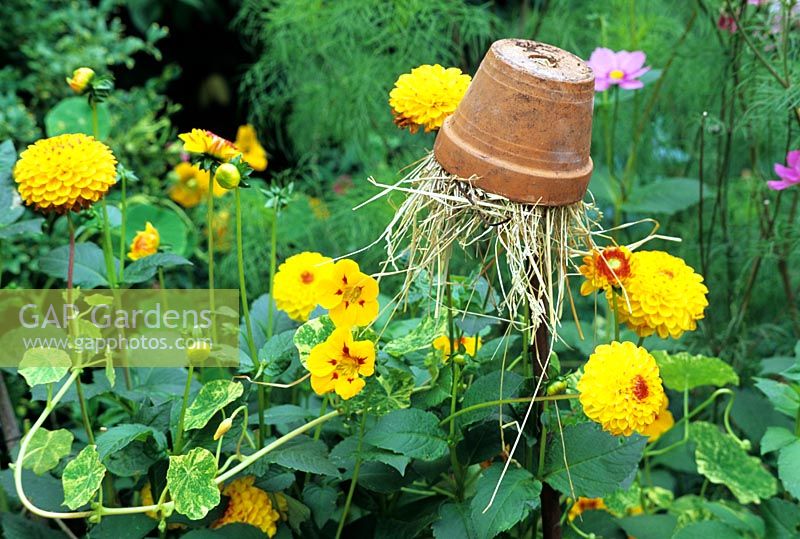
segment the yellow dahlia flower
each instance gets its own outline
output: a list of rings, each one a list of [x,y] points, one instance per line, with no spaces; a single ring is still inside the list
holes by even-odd
[[[451,343],[450,339],[446,336],[439,336],[433,342],[433,348],[441,351],[445,359],[449,357],[455,347],[457,353],[462,347],[467,354],[474,357],[482,345],[482,339],[478,336],[463,336],[456,342]]]
[[[85,67],[81,67],[73,71],[72,77],[66,79],[66,81],[70,87],[76,94],[83,94],[90,82],[94,79],[95,73],[91,68]]]
[[[594,498],[578,497],[578,498],[569,509],[568,516],[569,521],[572,521],[587,511],[594,510],[605,510],[606,506],[602,498]]]
[[[296,321],[304,322],[317,305],[318,301],[318,286],[333,268],[332,259],[328,258],[317,252],[304,252],[290,257],[280,265],[274,277],[273,294],[277,308],[287,313],[289,317]]]
[[[214,236],[214,242],[215,250],[222,252],[228,251],[231,247],[230,228],[230,220],[231,216],[229,210],[222,210],[218,212],[215,212],[212,218],[212,224],[211,229]],[[208,232],[208,227],[205,228],[205,235],[207,238]]]
[[[648,437],[648,443],[655,443],[661,436],[667,432],[674,426],[675,422],[673,414],[668,408],[668,400],[665,395],[664,402],[655,419],[649,426],[640,431],[641,435]]]
[[[149,222],[147,221],[145,229],[137,232],[130,246],[128,257],[133,260],[137,260],[155,254],[158,250],[160,243],[160,235],[157,229]]]
[[[458,68],[445,68],[437,64],[420,66],[407,73],[400,75],[390,93],[389,103],[392,109],[396,124],[402,128],[408,127],[415,134],[421,125],[427,132],[440,128],[447,117],[454,112],[464,95],[471,81],[471,76],[462,73]]]
[[[65,134],[37,141],[21,153],[13,173],[21,197],[27,205],[32,205],[44,212],[64,213],[68,211],[77,211],[99,200],[116,181],[116,160],[110,149],[104,144],[87,135],[81,134]]]
[[[266,169],[268,162],[266,150],[262,146],[259,141],[254,127],[249,124],[239,126],[236,137],[235,146],[241,151],[243,160],[252,168],[257,171],[262,171]]]
[[[607,247],[600,251],[592,250],[591,254],[583,258],[583,265],[579,266],[579,271],[586,279],[582,284],[580,292],[584,296],[589,295],[597,290],[608,290],[612,288],[618,288],[624,284],[631,273],[630,263],[631,251],[624,247]]]
[[[627,304],[623,295],[618,298],[617,307],[620,322],[625,323],[642,338],[656,333],[662,338],[672,337],[677,339],[686,331],[696,330],[697,320],[702,319],[708,302],[706,297],[708,290],[703,283],[703,277],[697,273],[681,259],[661,251],[645,251],[634,253],[631,257],[631,274],[625,283],[624,289],[628,299]],[[607,297],[611,302],[612,291],[608,290]]]
[[[655,359],[644,349],[630,342],[619,343],[615,341],[610,344],[598,346],[585,364],[583,374],[577,385],[584,412],[591,419],[601,424],[604,429],[614,435],[628,436],[635,432],[641,432],[654,421],[666,398]]]
[[[210,173],[201,169],[197,166],[187,162],[181,162],[173,169],[178,181],[170,188],[169,195],[172,200],[185,208],[190,208],[195,207],[206,200],[210,181]],[[214,184],[214,196],[219,197],[228,192],[215,181]]]
[[[379,310],[378,296],[379,292],[378,282],[372,277],[361,272],[357,263],[346,258],[335,263],[327,277],[321,281],[318,289],[319,305],[329,310],[329,315],[337,327],[366,326],[377,318]]]
[[[375,361],[375,349],[372,341],[354,341],[350,328],[337,328],[326,341],[317,345],[311,350],[306,365],[311,375],[311,386],[319,396],[334,391],[345,401],[357,394],[365,387],[365,382],[360,376],[370,376],[374,373]]]
[[[220,161],[228,161],[241,153],[234,143],[207,130],[196,129],[192,129],[192,132],[180,134],[179,137],[184,143],[184,151],[191,153],[208,155]]]
[[[223,489],[223,495],[229,497],[229,503],[222,517],[212,524],[210,528],[218,528],[233,523],[245,523],[257,527],[270,537],[274,537],[277,532],[277,523],[281,518],[279,513],[273,507],[272,502],[268,493],[254,486],[255,479],[252,475],[235,479]]]

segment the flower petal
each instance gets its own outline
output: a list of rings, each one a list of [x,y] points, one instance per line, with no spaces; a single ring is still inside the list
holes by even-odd
[[[782,179],[791,182],[796,182],[800,181],[800,173],[796,170],[792,169],[776,163],[774,166],[774,172]]]
[[[625,51],[620,51],[617,55],[618,67],[627,74],[632,73],[642,68],[646,60],[646,54],[641,51],[635,51],[631,52]]]
[[[800,150],[794,150],[788,152],[787,157],[787,163],[790,168],[796,169],[800,168]]]
[[[619,82],[619,87],[628,90],[640,89],[644,86],[643,82],[637,79],[632,80],[623,80]]]
[[[602,47],[594,50],[587,62],[590,68],[594,71],[596,75],[607,75],[607,73],[616,67],[616,54],[610,49]]]

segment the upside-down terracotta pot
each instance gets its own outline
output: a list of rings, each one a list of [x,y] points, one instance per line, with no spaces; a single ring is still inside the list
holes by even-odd
[[[457,110],[444,123],[437,137],[434,148],[435,157],[445,170],[463,179],[471,179],[474,185],[517,202],[559,206],[580,201],[585,194],[593,168],[590,152],[594,85],[594,74],[586,63],[575,55],[551,45],[520,39],[504,39],[494,43],[486,55]]]

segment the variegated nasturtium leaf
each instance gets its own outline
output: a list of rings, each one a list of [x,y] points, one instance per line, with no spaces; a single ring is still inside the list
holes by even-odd
[[[186,430],[202,429],[217,412],[241,396],[243,392],[243,387],[241,383],[228,380],[219,379],[208,382],[201,388],[192,404],[187,408],[184,425]]]
[[[660,374],[664,385],[669,388],[678,391],[690,390],[697,387],[704,386],[722,387],[730,384],[739,385],[739,377],[733,368],[719,358],[700,355],[692,355],[686,352],[671,354],[664,351],[655,351],[651,353],[656,360],[660,370]]]
[[[325,341],[333,332],[335,327],[329,316],[325,315],[310,320],[306,322],[298,328],[293,337],[294,343],[299,353],[300,360],[305,368],[307,359],[313,347]]]
[[[432,317],[426,317],[412,330],[403,336],[391,341],[384,347],[384,351],[389,354],[399,357],[415,351],[430,347],[435,339],[440,336],[446,335],[447,331],[446,318],[442,316],[438,320]]]
[[[694,422],[690,428],[690,436],[695,445],[695,457],[699,473],[715,484],[722,484],[729,488],[741,504],[756,503],[774,496],[777,492],[777,481],[764,467],[759,459],[749,455],[732,436],[723,433],[716,425],[705,422]]]
[[[175,503],[175,511],[193,520],[204,518],[208,512],[220,503],[220,491],[214,480],[217,472],[217,467],[214,455],[209,451],[203,448],[194,448],[185,455],[173,456],[169,457],[169,467],[167,473],[167,487],[171,496]]]
[[[64,504],[71,509],[74,510],[90,502],[101,486],[106,470],[102,464],[95,446],[87,445],[75,458],[66,465],[62,477],[62,482],[65,500]]]
[[[57,382],[66,375],[72,365],[69,355],[63,350],[51,348],[31,348],[25,352],[19,366],[19,373],[25,378],[28,385],[32,387],[36,385],[48,384]]]
[[[28,444],[23,467],[31,470],[38,475],[40,475],[56,467],[61,459],[70,454],[73,440],[74,439],[72,433],[65,429],[60,429],[52,431],[42,428],[35,431]]]

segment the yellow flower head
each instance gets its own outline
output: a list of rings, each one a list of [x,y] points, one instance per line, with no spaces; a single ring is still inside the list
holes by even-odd
[[[458,68],[445,68],[437,64],[420,66],[407,73],[400,75],[390,93],[389,103],[392,109],[396,124],[402,128],[408,127],[415,134],[421,125],[427,132],[440,128],[446,118],[454,112],[464,95],[471,81],[471,76],[462,73]]]
[[[604,429],[614,435],[630,436],[634,432],[641,432],[654,421],[666,398],[655,359],[644,349],[630,342],[616,342],[598,346],[585,365],[583,374],[577,385],[584,412],[591,419],[601,424]]]
[[[195,207],[206,200],[210,179],[210,173],[201,169],[196,165],[186,162],[181,162],[173,169],[178,181],[171,188],[169,192],[170,198],[184,208],[190,208]],[[219,197],[229,192],[214,181],[214,196]]]
[[[66,79],[66,81],[70,87],[76,94],[80,94],[84,93],[87,87],[94,77],[96,73],[91,68],[85,67],[81,67],[73,71],[72,77]]]
[[[255,480],[254,476],[244,476],[236,479],[226,486],[222,493],[230,499],[224,515],[210,526],[213,528],[218,528],[233,523],[245,523],[257,527],[270,537],[274,537],[277,532],[277,523],[281,518],[279,513],[274,508],[269,494],[254,485]]]
[[[311,386],[319,396],[334,391],[343,399],[346,400],[358,394],[365,385],[365,381],[360,376],[370,376],[374,373],[375,359],[375,349],[372,341],[354,341],[349,328],[337,328],[326,341],[317,345],[311,350],[307,362],[307,368],[311,374]]]
[[[241,151],[243,159],[250,167],[257,171],[262,171],[266,169],[268,162],[266,150],[262,146],[259,141],[254,127],[249,124],[239,126],[236,137],[235,146]]]
[[[229,232],[231,215],[229,211],[225,210],[218,211],[220,212],[215,212],[212,218],[212,224],[211,229],[214,235],[214,245],[216,250],[222,252],[230,250],[231,246],[230,236]],[[208,233],[208,229],[206,226],[205,234],[207,238]]]
[[[482,339],[478,336],[463,336],[456,342],[451,343],[450,339],[446,336],[439,336],[433,342],[433,348],[441,351],[446,361],[455,347],[456,352],[463,348],[464,351],[469,355],[474,357],[482,345]]]
[[[235,145],[230,141],[207,130],[196,129],[192,129],[192,132],[180,134],[179,137],[184,143],[184,151],[189,153],[204,154],[224,162],[228,161],[241,153]]]
[[[591,254],[583,258],[583,265],[578,269],[586,279],[582,284],[580,291],[582,295],[588,295],[598,290],[608,290],[612,288],[618,288],[625,283],[631,272],[630,262],[631,252],[625,247],[606,247],[602,251],[592,250]]]
[[[703,277],[697,273],[681,259],[661,251],[644,251],[634,253],[631,257],[631,276],[626,280],[624,288],[628,301],[622,296],[617,299],[617,311],[621,322],[625,323],[642,338],[656,333],[662,338],[672,337],[677,339],[686,331],[696,330],[696,321],[704,317],[704,311],[708,303],[706,296],[709,291],[703,283]],[[606,295],[611,300],[610,289]]]
[[[378,298],[379,290],[378,282],[372,277],[361,272],[357,263],[348,259],[338,261],[334,264],[328,276],[320,282],[318,290],[319,305],[329,310],[329,315],[337,327],[366,326],[377,318],[379,310]]]
[[[659,439],[664,434],[670,430],[674,426],[675,422],[673,414],[668,408],[668,400],[665,395],[664,402],[655,419],[651,424],[640,431],[641,435],[648,437],[648,443],[653,443]]]
[[[137,232],[130,246],[130,250],[127,256],[132,260],[137,260],[155,254],[158,250],[160,242],[160,236],[158,230],[149,222],[147,221],[145,229]]]
[[[320,283],[329,273],[333,267],[331,259],[316,252],[304,252],[288,258],[278,269],[274,278],[273,295],[277,308],[287,313],[291,319],[302,322],[306,321],[318,302],[318,287]]]
[[[569,509],[568,516],[569,521],[572,521],[587,511],[594,510],[605,510],[606,506],[602,498],[594,498],[578,497],[578,498]]]
[[[27,205],[32,205],[41,211],[62,213],[79,210],[99,200],[116,181],[116,160],[110,149],[104,144],[85,134],[65,134],[37,141],[22,152],[14,168],[14,178],[18,186],[20,195]]]

